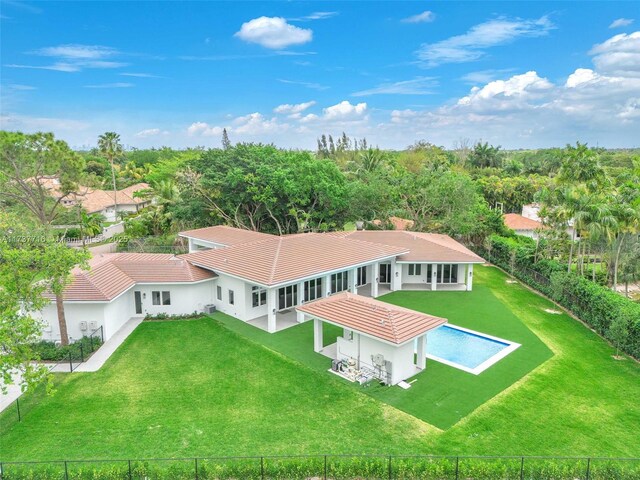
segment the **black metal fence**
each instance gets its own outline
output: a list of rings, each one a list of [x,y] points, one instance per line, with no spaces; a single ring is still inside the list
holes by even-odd
[[[65,353],[63,358],[55,363],[48,363],[46,364],[50,372],[55,373],[69,373],[73,372],[93,354],[104,342],[104,336],[103,325],[94,330],[87,336],[76,342],[77,348],[70,349]],[[39,396],[39,390],[35,394],[27,398],[19,397],[4,409],[0,416],[0,426],[5,427],[10,423],[21,422],[27,412],[31,410],[31,406],[35,402],[35,398],[30,398]],[[13,417],[13,421],[10,421],[9,417]]]
[[[300,456],[212,457],[128,460],[85,460],[41,462],[0,462],[0,480],[24,480],[28,479],[51,480],[212,480],[235,479],[259,480],[274,479],[336,480],[341,479],[415,480],[611,480],[640,480],[640,458],[536,457],[424,456],[352,455],[307,455]]]

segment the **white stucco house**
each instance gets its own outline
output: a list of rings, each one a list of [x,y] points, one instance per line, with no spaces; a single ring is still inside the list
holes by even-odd
[[[176,315],[207,311],[213,308],[272,333],[312,319],[316,322],[315,349],[336,359],[356,358],[358,368],[383,368],[382,362],[391,362],[394,368],[387,371],[388,381],[394,384],[424,368],[424,337],[427,331],[440,325],[447,320],[373,300],[380,295],[397,290],[470,291],[473,285],[473,267],[485,261],[449,236],[405,231],[365,231],[297,234],[278,236],[223,226],[216,226],[180,233],[188,240],[190,253],[178,256],[163,254],[102,254],[91,259],[89,271],[75,270],[64,297],[69,336],[75,340],[102,326],[104,330],[104,339],[108,339],[132,317],[160,314]],[[55,305],[50,303],[42,312],[46,339],[60,339]],[[322,331],[320,326],[323,322],[343,326],[344,334],[331,350],[322,346]],[[414,361],[414,347],[419,359]]]

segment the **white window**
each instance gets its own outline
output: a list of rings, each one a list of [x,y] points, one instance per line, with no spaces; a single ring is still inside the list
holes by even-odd
[[[346,271],[345,272],[341,272],[331,275],[331,293],[335,293],[343,291],[348,289],[348,275]]]
[[[362,286],[366,284],[367,284],[367,267],[359,267],[357,270],[357,277],[356,286]]]
[[[408,275],[413,276],[420,276],[421,274],[421,264],[409,264],[408,269]]]
[[[217,286],[217,299],[220,301],[222,301],[222,288],[221,286]]]
[[[438,283],[445,283],[445,284],[458,282],[457,276],[458,270],[458,265],[454,264],[446,264],[442,265],[438,265],[437,272],[437,279]]]
[[[304,298],[303,296],[305,302],[312,301],[318,298],[322,298],[322,278],[318,278],[304,282]]]
[[[171,291],[163,291],[162,294],[162,305],[171,305],[170,292]]]
[[[232,305],[234,304],[234,292],[233,290],[229,290],[228,292],[229,304]]]
[[[291,285],[289,286],[280,288],[278,291],[278,310],[282,310],[290,308],[297,304],[297,298],[298,293],[297,289],[297,285]]]
[[[252,286],[252,306],[255,308],[266,304],[267,298],[267,294],[266,289],[256,286]]]
[[[161,300],[160,302],[161,295],[160,291],[152,291],[152,304],[155,305],[161,305]]]

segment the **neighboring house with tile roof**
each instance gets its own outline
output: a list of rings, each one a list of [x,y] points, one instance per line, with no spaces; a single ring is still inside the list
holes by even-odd
[[[534,220],[515,213],[509,213],[504,215],[504,222],[506,227],[514,231],[516,234],[536,239],[541,231],[546,228],[540,221]]]
[[[366,231],[298,234],[279,236],[222,226],[180,232],[189,241],[190,253],[178,256],[149,254],[121,254],[103,255],[93,258],[88,272],[75,270],[65,295],[70,333],[75,337],[103,324],[107,338],[130,317],[159,313],[183,314],[215,308],[238,319],[274,332],[303,321],[304,313],[296,309],[311,302],[345,292],[362,297],[375,297],[395,290],[444,290],[467,291],[472,289],[473,267],[485,261],[447,235],[402,231]],[[47,318],[49,338],[55,338],[57,332],[55,306],[48,306]],[[90,322],[81,329],[77,322]]]
[[[148,189],[149,185],[146,183],[139,183],[115,192],[115,201],[113,190],[94,189],[89,187],[79,186],[77,193],[68,195],[63,198],[61,202],[63,206],[70,207],[80,204],[90,214],[97,213],[103,215],[108,223],[117,220],[117,213],[115,209],[116,201],[118,212],[134,213],[138,211],[151,203],[150,199],[135,196],[136,192]],[[56,176],[44,177],[39,180],[40,184],[55,198],[59,198],[63,195],[60,191],[60,181]]]

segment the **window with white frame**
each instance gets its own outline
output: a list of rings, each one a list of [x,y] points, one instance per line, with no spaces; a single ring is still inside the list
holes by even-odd
[[[282,310],[290,308],[297,304],[298,292],[297,285],[291,285],[278,289],[278,310]]]
[[[357,270],[357,277],[356,286],[362,286],[367,284],[367,267],[363,266],[364,267],[359,267]]]
[[[344,271],[345,272],[340,272],[331,275],[331,293],[335,293],[343,291],[348,289],[348,272]]]
[[[161,305],[161,292],[159,291],[152,291],[152,304],[155,305]]]
[[[318,298],[322,298],[322,278],[318,278],[304,282],[304,298],[303,296],[305,302],[312,301]]]
[[[171,305],[170,291],[162,291],[162,305]]]
[[[258,286],[252,286],[252,306],[255,308],[266,304],[267,300],[267,293],[266,289]]]
[[[420,276],[421,274],[421,264],[409,264],[408,267],[408,275],[411,276]]]
[[[234,305],[235,301],[234,295],[234,291],[232,290],[228,290],[228,302],[230,305]]]
[[[221,286],[217,286],[217,300],[222,301],[222,288]]]
[[[446,284],[458,282],[458,264],[441,264],[437,266],[437,282]]]

